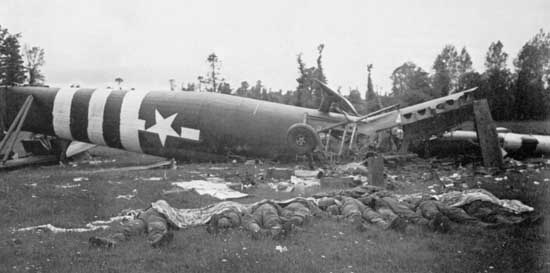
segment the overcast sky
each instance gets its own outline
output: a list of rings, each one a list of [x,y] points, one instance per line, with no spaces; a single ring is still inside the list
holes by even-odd
[[[465,0],[455,1],[432,0],[374,1],[361,0],[351,1],[292,0],[200,1],[181,0],[176,1],[87,1],[1,0],[0,25],[13,33],[21,32],[23,43],[44,48],[46,53],[46,64],[43,70],[50,85],[61,86],[77,83],[87,87],[105,87],[113,84],[115,77],[122,77],[126,87],[153,89],[168,89],[168,79],[173,78],[179,83],[196,81],[197,77],[207,72],[206,57],[214,51],[223,63],[221,74],[235,88],[244,80],[252,84],[259,79],[269,88],[287,90],[296,88],[297,69],[296,54],[303,52],[306,63],[314,66],[317,44],[325,43],[324,65],[329,84],[335,88],[341,85],[346,92],[350,86],[366,90],[366,68],[368,63],[373,63],[373,83],[385,92],[390,91],[391,83],[389,77],[394,69],[406,61],[412,61],[430,72],[434,60],[445,44],[453,44],[459,49],[465,46],[471,55],[476,70],[482,71],[485,54],[491,42],[501,40],[512,61],[523,44],[536,34],[540,28],[550,32],[550,0],[510,1]]]

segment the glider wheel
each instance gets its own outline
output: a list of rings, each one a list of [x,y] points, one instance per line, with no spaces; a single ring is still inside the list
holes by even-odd
[[[300,155],[306,154],[313,151],[320,143],[319,137],[315,129],[311,126],[307,124],[303,123],[298,123],[293,125],[288,129],[287,134],[287,143],[290,148],[295,152]]]

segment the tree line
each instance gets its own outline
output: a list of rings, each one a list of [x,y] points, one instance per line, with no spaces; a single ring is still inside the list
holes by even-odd
[[[501,41],[495,41],[489,45],[484,62],[484,72],[474,71],[472,59],[465,47],[459,50],[452,44],[445,45],[440,53],[436,57],[430,72],[410,61],[405,62],[394,70],[390,77],[392,84],[391,92],[387,94],[378,94],[374,91],[371,75],[373,64],[366,65],[367,84],[364,93],[357,89],[350,89],[347,97],[360,113],[365,114],[393,104],[407,106],[450,94],[450,93],[477,87],[475,95],[478,99],[487,98],[494,120],[540,120],[550,118],[550,34],[541,29],[537,34],[524,44],[513,62],[513,70],[507,66],[508,56]],[[322,56],[324,45],[320,44],[317,48],[316,65],[309,66],[303,61],[302,52],[296,56],[298,75],[296,89],[283,92],[282,90],[274,91],[265,87],[259,79],[253,86],[246,81],[242,81],[238,88],[234,89],[220,77],[220,61],[214,52],[206,58],[211,71],[205,76],[200,76],[198,85],[188,84],[181,89],[185,91],[202,91],[217,92],[287,104],[311,108],[318,108],[322,97],[320,87],[314,79],[326,83],[327,79],[323,70]]]
[[[44,50],[36,46],[31,46],[25,45],[22,49],[19,41],[21,37],[21,33],[12,34],[5,28],[0,25],[0,85],[8,86],[28,84],[29,85],[43,85],[45,78],[40,68],[45,64],[44,57]]]

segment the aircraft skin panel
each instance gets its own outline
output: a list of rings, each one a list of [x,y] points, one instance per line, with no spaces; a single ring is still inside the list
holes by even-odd
[[[73,138],[70,127],[71,121],[71,108],[74,94],[78,91],[78,89],[72,88],[62,88],[56,93],[54,101],[52,114],[53,120],[53,128],[56,135],[61,138],[69,140],[73,140]]]
[[[103,135],[103,124],[105,107],[107,99],[111,93],[111,90],[105,89],[96,89],[93,93],[89,100],[88,113],[88,125],[87,132],[89,140],[92,143],[105,146],[107,145]]]
[[[122,147],[127,150],[141,153],[143,152],[141,146],[139,139],[139,131],[145,129],[145,121],[140,119],[139,118],[139,112],[143,101],[149,92],[133,91],[126,94],[123,99],[121,107],[120,120],[120,135]]]
[[[103,133],[106,144],[110,147],[114,148],[123,149],[120,136],[120,121],[121,107],[123,99],[125,95],[128,91],[118,90],[114,90],[107,98],[106,103],[104,111],[103,128]]]
[[[88,112],[89,104],[91,97],[95,90],[93,89],[80,89],[74,94],[71,106],[71,110],[70,117],[71,115],[70,128],[72,136],[75,140],[85,142],[90,142],[88,135]]]

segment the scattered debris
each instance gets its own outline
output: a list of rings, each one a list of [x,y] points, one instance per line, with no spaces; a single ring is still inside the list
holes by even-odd
[[[56,185],[56,188],[68,189],[72,188],[76,188],[82,186],[79,184],[65,184],[61,185]]]
[[[139,166],[122,167],[118,168],[111,168],[92,170],[85,170],[79,171],[82,173],[90,174],[107,172],[114,172],[112,171],[120,172],[135,171],[152,169],[169,167],[173,166],[173,161],[171,160],[167,160],[169,161],[163,161],[156,163],[147,165]]]
[[[165,178],[161,177],[150,177],[148,178],[136,178],[136,180],[151,181],[161,181]]]
[[[320,179],[320,183],[321,187],[325,188],[344,187],[349,187],[353,185],[355,180],[353,176],[348,176],[346,177],[323,177]],[[364,177],[363,177],[363,178],[367,179]]]
[[[344,174],[361,175],[368,176],[368,170],[366,166],[363,164],[366,162],[353,162],[343,165],[337,165],[335,169],[336,173],[340,174]]]
[[[121,216],[117,216],[113,217],[108,220],[99,220],[88,223],[84,227],[76,228],[64,228],[56,227],[50,224],[41,225],[15,229],[14,228],[13,232],[36,231],[41,231],[43,232],[48,231],[53,233],[76,232],[87,232],[94,231],[100,229],[107,229],[111,226],[107,225],[117,221],[121,221],[128,220],[134,218],[134,215],[125,215]]]
[[[324,176],[324,170],[320,169],[314,170],[305,170],[297,169],[295,170],[294,171],[294,176],[304,178],[315,178],[319,179]]]
[[[289,251],[287,250],[289,249],[285,246],[283,246],[277,245],[275,248],[275,250],[280,252],[281,253]]]
[[[266,170],[265,177],[267,179],[286,180],[290,179],[292,175],[294,172],[294,170],[289,168],[269,168]]]
[[[123,199],[130,200],[136,197],[137,193],[138,193],[137,189],[135,189],[129,194],[123,195],[119,195],[115,198],[118,199]]]
[[[320,187],[320,180],[317,178],[302,178],[295,176],[291,176],[290,181],[290,182],[294,187],[294,191],[301,195],[305,195],[306,194],[306,190],[311,191],[315,189],[315,187]]]

